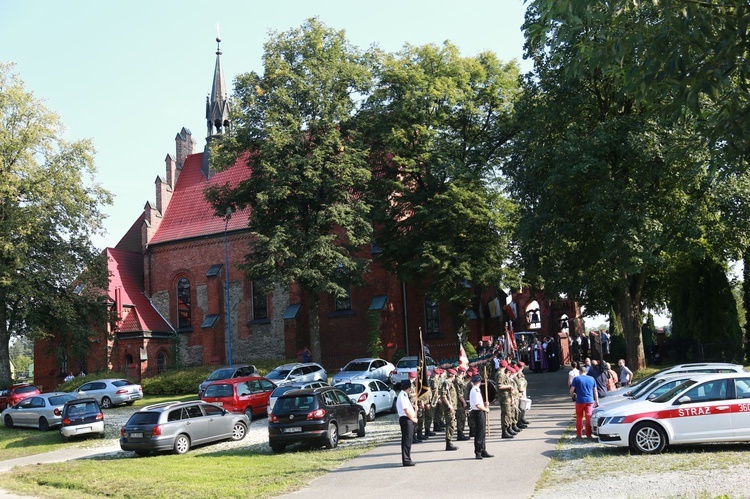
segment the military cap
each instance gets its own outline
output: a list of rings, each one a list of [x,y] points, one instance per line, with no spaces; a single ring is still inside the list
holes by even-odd
[[[399,385],[400,389],[403,390],[407,390],[411,388],[411,382],[407,380],[402,380]]]
[[[448,374],[451,375],[456,375],[457,373],[457,371],[455,369],[451,368],[450,367],[447,371]]]
[[[509,365],[506,360],[501,360],[499,364],[501,368],[508,368],[509,366]]]
[[[438,367],[434,369],[434,373],[438,375],[443,374],[444,370]]]
[[[465,372],[467,371],[465,367],[463,366],[459,366],[457,370],[459,371],[457,372]]]
[[[410,380],[411,379],[415,379],[417,378],[417,374],[416,371],[412,371],[414,372],[409,372],[408,376]]]
[[[477,374],[473,376],[472,376],[471,380],[473,384],[474,383],[481,382],[482,380],[481,376]]]

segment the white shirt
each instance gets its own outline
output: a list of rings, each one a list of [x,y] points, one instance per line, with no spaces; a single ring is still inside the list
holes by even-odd
[[[407,416],[406,411],[408,408],[414,413],[414,409],[411,403],[406,390],[401,390],[397,397],[396,407],[399,417]]]
[[[477,406],[484,408],[484,403],[480,388],[480,385],[474,385],[472,382],[472,388],[470,392],[470,410],[478,410]]]
[[[568,386],[570,386],[572,379],[579,375],[580,373],[578,369],[574,368],[568,373]]]

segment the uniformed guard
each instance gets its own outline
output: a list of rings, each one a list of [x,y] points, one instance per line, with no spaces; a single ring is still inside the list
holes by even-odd
[[[518,366],[517,380],[520,392],[522,397],[526,397],[526,393],[528,382],[525,376],[523,371],[525,364],[522,362],[518,362],[517,366]],[[521,410],[519,405],[519,415],[518,426],[521,428],[526,428],[529,424],[525,417],[525,410]]]
[[[517,382],[517,370],[510,364],[507,369],[510,381],[511,391],[511,417],[512,423],[510,428],[514,434],[518,434],[523,429],[518,426],[520,403],[520,391]]]
[[[443,376],[444,372],[441,368],[437,368],[433,371],[435,375],[432,380],[431,390],[433,395],[431,402],[434,409],[433,413],[434,425],[434,430],[435,432],[444,430],[444,409],[445,405],[442,403],[441,394],[442,385],[444,381]]]
[[[503,360],[500,363],[500,367],[496,375],[496,382],[499,402],[501,409],[502,439],[513,438],[514,434],[510,428],[512,424],[511,413],[511,382],[506,372],[508,365],[507,361]]]
[[[424,440],[436,435],[431,429],[433,423],[434,409],[432,403],[433,396],[432,389],[434,370],[433,373],[429,373],[428,384],[427,388],[421,396],[419,397],[418,402],[420,405],[424,416],[418,421],[418,438]]]
[[[469,440],[469,437],[465,435],[464,430],[466,423],[468,406],[467,387],[471,384],[467,382],[466,375],[466,368],[460,365],[457,370],[457,375],[454,380],[458,401],[456,411],[457,437],[457,441],[462,441]]]
[[[418,420],[417,425],[419,424],[419,418],[422,417],[418,408],[418,396],[416,384],[417,376],[416,372],[410,372],[409,375],[410,388],[409,391],[409,398],[413,408],[417,411],[417,416]],[[421,443],[422,440],[417,437],[416,431],[413,435],[412,443]]]
[[[469,437],[475,437],[475,422],[474,418],[468,417]],[[469,401],[471,390],[473,386],[472,383],[467,383],[466,390],[464,394],[464,399]],[[474,368],[470,368],[467,372],[467,378],[469,378],[479,374],[478,369]]]
[[[441,400],[445,406],[445,438],[447,451],[457,450],[457,447],[452,443],[455,437],[456,427],[456,410],[458,403],[458,398],[454,382],[457,371],[451,368],[447,373],[447,377],[441,388]]]

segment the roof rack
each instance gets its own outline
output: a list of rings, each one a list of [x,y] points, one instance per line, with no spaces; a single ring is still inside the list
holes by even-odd
[[[189,401],[168,401],[150,405],[144,407],[142,410],[150,410],[169,407],[174,405],[187,403],[192,402],[200,402],[200,400],[193,400]]]

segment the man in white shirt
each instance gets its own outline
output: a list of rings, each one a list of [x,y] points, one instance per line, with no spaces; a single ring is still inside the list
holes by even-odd
[[[416,463],[412,461],[410,456],[412,441],[414,434],[414,428],[417,421],[417,415],[415,410],[409,399],[409,391],[411,384],[409,380],[404,380],[399,384],[400,390],[397,397],[396,406],[397,412],[399,416],[399,421],[401,432],[401,440],[402,462],[403,466],[414,466]]]
[[[486,432],[486,415],[490,412],[488,403],[484,402],[480,388],[481,381],[482,379],[480,375],[475,375],[471,378],[472,388],[470,392],[470,401],[471,415],[475,422],[475,435],[474,446],[476,459],[490,458],[494,456],[486,452],[486,444],[485,440]]]

